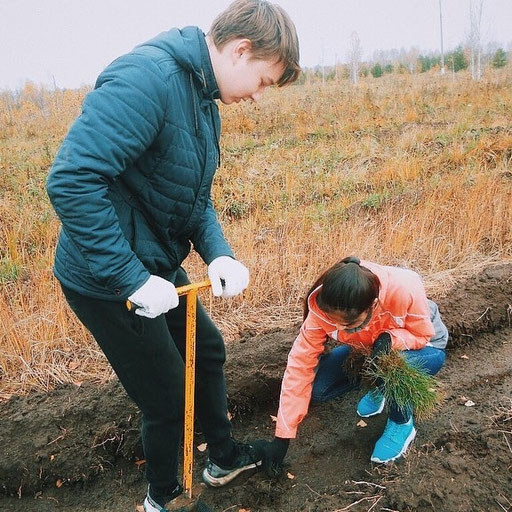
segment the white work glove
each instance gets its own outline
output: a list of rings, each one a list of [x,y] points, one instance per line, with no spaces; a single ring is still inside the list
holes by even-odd
[[[150,318],[154,318],[178,306],[179,300],[175,286],[170,282],[158,276],[151,275],[148,281],[127,298],[129,301],[139,306],[135,311],[136,314],[142,316]]]
[[[228,256],[220,256],[213,260],[208,267],[208,275],[210,279],[212,288],[212,292],[214,296],[221,296],[225,298],[231,297],[239,294],[248,287],[249,279],[249,270],[240,262]]]

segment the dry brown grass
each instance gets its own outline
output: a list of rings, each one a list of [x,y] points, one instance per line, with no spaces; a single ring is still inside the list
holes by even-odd
[[[302,294],[322,269],[349,253],[388,264],[406,265],[424,274],[429,292],[435,296],[451,284],[459,273],[469,273],[482,264],[512,257],[512,72],[510,68],[491,74],[478,84],[464,76],[387,76],[362,82],[356,90],[347,83],[296,86],[269,92],[260,104],[223,108],[223,162],[214,184],[213,196],[225,231],[237,255],[251,269],[251,284],[243,298],[213,302],[212,313],[229,341],[245,330],[257,331],[276,326],[288,326],[299,320]],[[18,98],[6,93],[0,96],[0,215],[2,219],[0,234],[0,393],[23,392],[33,388],[49,389],[59,382],[109,379],[111,372],[95,343],[70,313],[50,270],[59,223],[44,193],[44,182],[56,151],[79,107],[86,91],[48,92],[29,85]],[[185,263],[193,279],[205,277],[205,267],[195,256]]]

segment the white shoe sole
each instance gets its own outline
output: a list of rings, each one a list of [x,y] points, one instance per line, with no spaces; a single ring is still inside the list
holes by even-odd
[[[223,477],[212,477],[208,472],[206,468],[203,470],[202,477],[205,483],[210,486],[215,487],[219,487],[223,486],[227,484],[233,480],[240,474],[245,471],[251,469],[256,468],[262,464],[262,461],[258,461],[257,463],[253,463],[243,467],[239,468],[228,474]]]
[[[358,411],[356,411],[359,416],[365,418],[374,416],[380,414],[383,410],[385,405],[386,399],[384,398],[379,409],[372,413],[364,415],[362,414]]]
[[[146,497],[143,503],[143,508],[145,512],[160,512],[161,508],[157,508],[150,503],[147,497]]]
[[[371,456],[371,461],[376,463],[385,464],[393,461],[397,459],[403,455],[407,450],[412,441],[415,439],[416,434],[416,430],[413,426],[413,428],[411,432],[406,440],[402,449],[396,456],[386,460],[381,460],[376,457]]]

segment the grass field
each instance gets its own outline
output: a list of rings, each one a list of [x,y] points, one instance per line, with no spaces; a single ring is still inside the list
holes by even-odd
[[[449,284],[451,275],[469,272],[486,262],[512,258],[512,67],[486,74],[481,82],[472,82],[467,75],[387,75],[379,79],[365,78],[355,90],[346,82],[302,85],[269,91],[260,103],[220,108],[223,119],[222,164],[214,182],[213,197],[226,234],[238,258],[251,269],[251,285],[241,299],[211,301],[211,312],[229,341],[244,332],[287,326],[299,320],[303,293],[323,268],[349,254],[388,264],[406,265],[424,274],[429,292],[434,295]],[[46,91],[29,84],[18,94],[0,93],[0,221],[0,398],[34,389],[50,389],[60,382],[103,381],[111,378],[111,370],[93,340],[68,310],[51,270],[59,223],[46,196],[44,185],[52,160],[73,119],[78,115],[86,91]],[[193,278],[203,278],[207,269],[194,255],[184,264]]]

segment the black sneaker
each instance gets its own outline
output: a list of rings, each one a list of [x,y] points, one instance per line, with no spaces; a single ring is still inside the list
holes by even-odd
[[[148,490],[147,495],[144,501],[143,506],[145,512],[166,512],[166,507],[162,506],[153,499],[150,495],[150,486],[148,486]],[[167,503],[168,503],[176,498],[181,495],[183,491],[183,488],[179,483],[176,487],[167,498]]]
[[[235,455],[233,463],[229,466],[222,465],[209,457],[206,462],[206,466],[202,474],[203,479],[206,484],[213,487],[218,487],[226,485],[243,472],[250,469],[261,467],[263,457],[260,450],[248,443],[244,443],[235,441]]]

